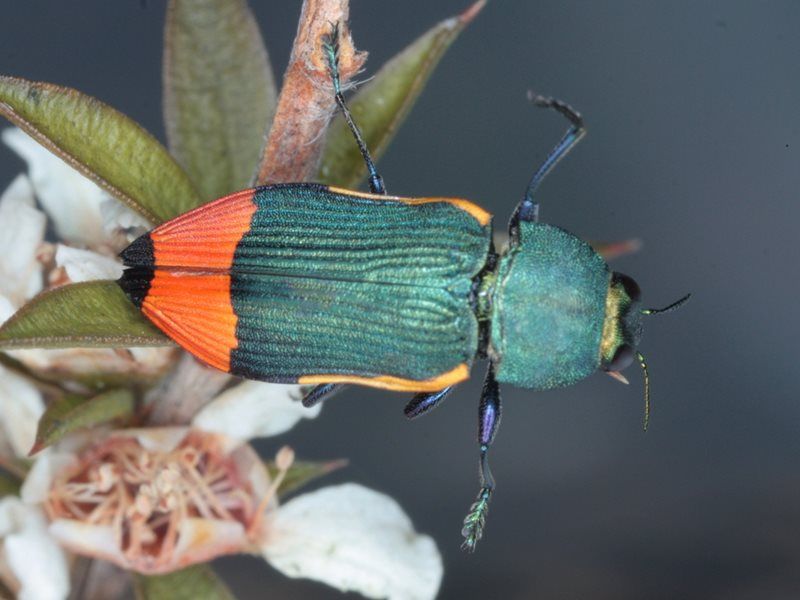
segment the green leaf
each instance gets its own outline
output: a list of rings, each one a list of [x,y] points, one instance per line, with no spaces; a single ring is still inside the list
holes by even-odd
[[[278,99],[268,55],[253,15],[244,0],[171,0],[168,7],[165,31],[164,80],[164,106],[167,135],[172,152],[188,172],[207,201],[247,186],[256,168],[265,133],[271,122]]]
[[[342,459],[321,462],[309,461],[295,461],[287,472],[284,479],[279,487],[277,492],[280,497],[295,491],[311,482],[313,480],[346,466],[348,460]],[[264,464],[273,480],[277,475],[278,471],[273,461],[269,461]]]
[[[34,445],[30,452],[32,455],[47,447],[56,443],[66,435],[80,429],[87,428],[120,418],[134,415],[135,401],[132,391],[128,389],[117,389],[107,391],[90,398],[76,395],[66,395],[50,404],[45,411],[39,421]]]
[[[485,0],[479,0],[461,15],[443,21],[424,34],[385,64],[370,81],[359,90],[348,103],[354,118],[360,129],[374,160],[378,160],[405,119],[438,63],[450,45],[485,4]],[[331,125],[323,152],[318,179],[325,183],[351,188],[356,186],[367,175],[363,160],[342,115],[338,114]]]
[[[131,119],[96,99],[69,88],[0,75],[0,113],[25,131],[40,143],[152,222],[161,223],[200,204],[197,193],[187,175],[157,140]]]
[[[223,581],[206,565],[196,565],[185,569],[164,575],[147,576],[134,574],[134,589],[137,600],[231,600],[235,598]]]
[[[63,286],[36,296],[0,327],[0,350],[19,348],[119,347],[142,346],[162,346],[170,344],[169,340],[137,310],[114,281],[92,281]]]

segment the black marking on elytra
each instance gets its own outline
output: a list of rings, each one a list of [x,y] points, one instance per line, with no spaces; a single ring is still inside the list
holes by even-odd
[[[124,265],[130,267],[153,267],[155,264],[155,259],[153,243],[151,236],[147,233],[139,237],[126,248],[119,255],[122,260]]]
[[[130,267],[124,270],[121,278],[117,282],[136,307],[141,309],[143,301],[148,295],[154,274],[154,268],[142,266],[140,267]]]

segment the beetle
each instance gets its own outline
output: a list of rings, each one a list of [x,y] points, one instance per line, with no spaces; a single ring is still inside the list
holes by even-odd
[[[557,99],[534,96],[534,104],[560,112],[571,123],[566,133],[532,177],[509,222],[509,245],[498,253],[493,244],[491,214],[467,200],[448,198],[408,198],[389,196],[342,95],[338,69],[338,27],[323,42],[337,104],[347,122],[368,169],[370,194],[311,183],[268,185],[240,191],[185,213],[141,236],[120,254],[126,268],[118,284],[146,317],[183,348],[211,367],[250,379],[314,386],[302,401],[309,406],[329,397],[347,383],[415,393],[404,412],[410,418],[417,418],[439,404],[479,359],[489,362],[479,406],[480,491],[463,523],[464,548],[473,551],[482,534],[494,483],[487,457],[501,417],[500,383],[541,391],[571,385],[599,369],[624,380],[619,372],[637,359],[645,375],[646,420],[649,413],[649,384],[645,359],[636,349],[640,339],[642,315],[672,310],[689,296],[663,309],[641,310],[640,289],[630,277],[612,271],[590,245],[560,228],[539,222],[539,206],[534,196],[540,182],[586,133],[580,114]]]

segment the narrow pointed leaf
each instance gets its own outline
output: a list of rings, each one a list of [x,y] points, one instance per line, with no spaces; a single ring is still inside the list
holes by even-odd
[[[234,596],[221,579],[206,565],[197,565],[165,575],[148,576],[134,575],[134,589],[137,600],[234,600]]]
[[[347,465],[347,460],[343,459],[320,462],[310,461],[295,461],[287,472],[285,477],[278,489],[278,495],[282,497],[301,488],[317,478],[324,476]],[[273,461],[267,461],[266,466],[271,478],[274,478],[278,472],[276,467]]]
[[[479,0],[461,15],[443,21],[417,39],[383,66],[372,79],[359,90],[348,103],[354,118],[361,131],[375,161],[381,156],[409,112],[445,52],[460,33],[485,4],[485,0]],[[323,153],[318,179],[326,183],[346,187],[354,187],[365,177],[366,171],[363,160],[343,117],[339,114],[331,125]]]
[[[247,186],[255,171],[264,137],[274,113],[277,95],[268,55],[253,15],[244,0],[171,0],[168,7],[165,31],[164,78],[164,103],[166,130],[171,151],[185,168],[207,201]]]
[[[116,389],[104,392],[90,398],[74,395],[66,395],[49,405],[39,420],[37,432],[34,446],[31,450],[31,455],[58,442],[66,435],[80,429],[91,427],[117,419],[133,415],[135,404],[133,393],[128,389]]]
[[[92,281],[63,286],[36,296],[0,327],[0,350],[19,348],[117,347],[170,345],[168,339],[137,310],[114,281]]]
[[[0,113],[82,173],[152,222],[160,223],[200,204],[197,192],[183,170],[156,139],[131,119],[100,101],[70,88],[2,76],[0,80]]]

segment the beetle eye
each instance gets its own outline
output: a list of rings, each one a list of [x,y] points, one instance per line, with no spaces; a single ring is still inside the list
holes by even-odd
[[[630,277],[621,273],[616,273],[618,281],[621,283],[626,293],[632,302],[638,302],[641,298],[641,291],[639,285]]]
[[[634,361],[635,353],[633,347],[628,344],[620,345],[615,354],[613,359],[604,368],[609,371],[620,371],[625,369]]]

